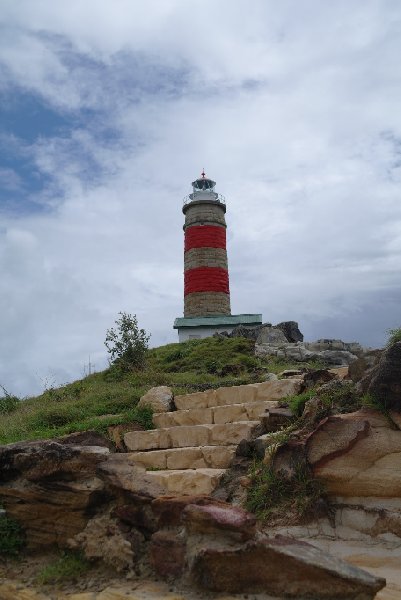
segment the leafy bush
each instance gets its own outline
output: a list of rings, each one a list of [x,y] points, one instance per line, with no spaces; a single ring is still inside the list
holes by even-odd
[[[4,396],[0,398],[0,414],[7,414],[13,412],[18,406],[20,401],[18,397],[10,394],[4,387],[0,385],[1,389],[3,390]]]
[[[72,552],[64,552],[61,557],[52,563],[43,567],[41,571],[36,576],[36,581],[39,585],[54,584],[70,581],[76,581],[90,569],[91,565],[88,560],[84,557],[82,553]]]
[[[401,327],[399,327],[394,329],[390,329],[386,332],[388,333],[387,347],[391,346],[396,343],[401,341]]]
[[[17,556],[24,545],[25,542],[23,533],[21,527],[16,521],[9,517],[4,515],[0,515],[0,556]]]
[[[111,356],[112,363],[116,365],[124,372],[139,369],[143,369],[145,365],[145,359],[148,348],[148,344],[150,337],[145,330],[138,327],[138,323],[136,315],[130,315],[129,313],[119,312],[120,318],[115,321],[118,329],[112,329],[107,330],[105,344],[108,351]]]

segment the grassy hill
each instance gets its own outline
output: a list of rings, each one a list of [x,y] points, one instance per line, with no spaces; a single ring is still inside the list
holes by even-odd
[[[167,345],[149,350],[145,370],[122,374],[114,365],[102,372],[96,373],[61,387],[48,389],[39,396],[20,401],[10,396],[0,398],[0,445],[22,440],[47,439],[78,431],[95,430],[106,433],[111,425],[138,423],[147,429],[152,427],[150,411],[136,406],[141,396],[153,386],[169,385],[176,394],[189,393],[223,385],[239,385],[263,380],[267,371],[276,372],[295,366],[275,361],[265,361],[254,357],[254,342],[243,338],[208,338]]]

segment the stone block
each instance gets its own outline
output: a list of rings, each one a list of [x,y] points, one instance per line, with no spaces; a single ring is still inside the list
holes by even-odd
[[[264,414],[266,410],[277,408],[279,403],[278,401],[258,401],[260,402],[255,402],[245,405],[247,415],[247,419],[256,421]]]
[[[242,404],[252,402],[256,399],[257,389],[257,384],[251,384],[247,385],[236,386],[226,387],[221,387],[216,390],[215,405],[217,406],[221,406],[233,404]]]
[[[254,384],[257,388],[255,401],[269,400],[270,401],[279,400],[291,395],[295,395],[298,394],[301,388],[301,381],[293,379],[284,380],[270,381],[257,384]]]
[[[241,440],[250,438],[254,429],[261,424],[255,421],[247,421],[245,422],[239,422],[213,425],[210,430],[210,445],[231,445],[238,444]]]
[[[178,410],[201,409],[205,409],[211,407],[215,405],[216,390],[207,390],[204,392],[198,392],[190,394],[176,396],[175,401],[176,406]]]
[[[210,466],[206,464],[201,448],[197,447],[187,447],[185,448],[179,448],[166,451],[167,459],[167,469],[172,470],[205,468]]]
[[[169,439],[167,433],[168,429],[156,429],[158,430],[128,432],[124,436],[124,442],[129,451],[138,451],[168,448],[169,446]]]
[[[196,425],[194,426],[179,426],[168,429],[169,443],[168,447],[173,448],[191,447],[209,445],[211,430],[215,425]]]
[[[196,495],[201,494],[210,495],[218,484],[220,479],[225,472],[225,469],[205,469],[188,470],[155,471],[148,473],[148,477],[155,483],[166,489],[167,493],[171,494],[190,495]]]
[[[167,469],[167,461],[166,450],[154,450],[156,451],[140,452],[135,452],[130,454],[131,457],[135,464],[139,464],[146,468],[150,468]]]
[[[213,422],[216,424],[220,424],[231,423],[237,421],[244,421],[248,418],[245,404],[234,404],[230,405],[215,407],[212,409],[213,413]]]
[[[229,467],[235,455],[236,445],[232,446],[210,446],[202,447],[201,449],[204,459],[206,467],[211,468],[223,468],[225,469]]]

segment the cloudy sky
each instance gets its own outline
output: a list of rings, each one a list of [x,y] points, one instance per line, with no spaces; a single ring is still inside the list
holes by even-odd
[[[397,0],[60,0],[0,0],[0,90],[1,96],[0,163],[0,383],[10,392],[26,396],[82,376],[90,359],[98,371],[106,365],[105,333],[122,310],[137,314],[141,326],[152,334],[152,346],[177,340],[172,321],[183,312],[183,231],[182,199],[203,167],[226,197],[232,313],[261,312],[265,321],[298,320],[307,340],[332,336],[373,346],[383,344],[387,329],[401,324],[401,3]]]

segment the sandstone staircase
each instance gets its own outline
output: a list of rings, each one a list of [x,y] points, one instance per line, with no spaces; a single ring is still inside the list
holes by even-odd
[[[297,394],[301,384],[299,379],[284,379],[255,384],[227,387],[174,397],[176,411],[153,414],[155,429],[146,431],[135,431],[126,433],[124,437],[125,444],[130,453],[130,461],[146,468],[148,477],[165,489],[167,494],[210,494],[217,485],[220,479],[230,465],[238,445],[243,439],[250,440],[261,423],[260,418],[267,409],[277,407],[278,401],[290,395]]]

